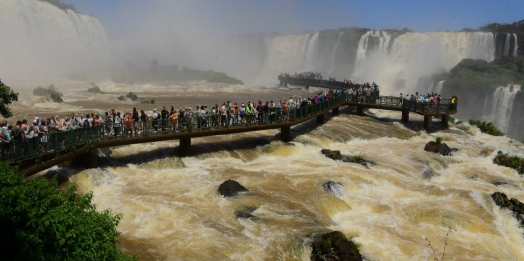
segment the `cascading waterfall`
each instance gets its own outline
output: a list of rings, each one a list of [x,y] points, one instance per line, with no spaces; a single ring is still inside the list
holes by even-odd
[[[318,47],[318,43],[319,33],[317,33],[311,37],[308,42],[308,47],[306,48],[304,69],[306,71],[310,71],[314,70],[315,66],[314,65],[317,58]]]
[[[256,79],[255,82],[260,83],[270,83],[275,82],[275,76],[283,72],[290,72],[288,73],[301,72],[307,69],[311,69],[314,62],[313,59],[318,48],[318,34],[314,35],[306,34],[308,35],[292,35],[278,36],[271,39],[265,59],[262,71]]]
[[[338,46],[340,43],[341,36],[343,35],[343,32],[341,32],[338,37],[337,43],[335,44],[331,59],[331,65],[330,69],[328,73],[328,77],[332,77],[331,75],[332,69],[333,71],[334,65],[335,57]]]
[[[443,83],[446,81],[439,81],[435,87],[434,90],[435,93],[440,94],[442,93]]]
[[[504,48],[503,54],[504,56],[508,56],[509,55],[509,51],[510,47],[511,37],[509,33],[507,33],[506,36]]]
[[[43,75],[54,75],[58,70],[79,69],[85,72],[90,65],[98,64],[107,57],[107,37],[104,29],[99,20],[93,17],[76,13],[70,10],[62,10],[46,2],[29,0],[1,0],[0,5],[0,35],[9,37],[2,38],[2,46],[0,53],[3,62],[0,66],[0,70],[6,74],[24,77],[30,74],[34,76]]]
[[[502,132],[507,132],[509,127],[509,121],[511,117],[513,105],[513,102],[517,93],[521,90],[521,85],[509,85],[505,87],[501,86],[496,89],[493,96],[493,101],[491,114],[490,121],[494,123]]]
[[[356,69],[352,77],[357,81],[373,81],[381,83],[386,90],[416,91],[417,89],[415,85],[419,77],[450,69],[464,58],[482,59],[489,62],[495,59],[495,45],[493,33],[471,32],[453,32],[409,33],[402,34],[392,40],[388,33],[379,31],[369,31],[361,37],[357,51],[357,58],[355,63]],[[371,44],[372,39],[376,44]]]
[[[518,47],[518,41],[517,34],[513,34],[514,36],[515,41],[513,53],[513,57],[517,57]]]

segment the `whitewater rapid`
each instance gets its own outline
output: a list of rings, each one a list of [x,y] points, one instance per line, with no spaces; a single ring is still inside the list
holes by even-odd
[[[326,115],[326,123],[318,126],[314,121],[292,128],[293,141],[287,144],[278,140],[278,130],[192,139],[194,156],[183,158],[176,157],[178,142],[174,141],[115,147],[111,161],[97,169],[84,170],[70,177],[70,181],[78,184],[80,193],[93,191],[98,210],[110,208],[116,213],[123,213],[123,219],[118,227],[122,234],[119,246],[127,251],[136,251],[146,260],[309,260],[310,250],[302,239],[313,232],[339,230],[361,245],[361,253],[369,260],[433,260],[432,253],[425,240],[426,236],[438,250],[442,249],[447,231],[451,228],[445,255],[455,260],[524,260],[521,249],[524,242],[522,231],[509,211],[500,209],[490,198],[491,193],[499,191],[524,202],[523,178],[513,170],[493,164],[492,159],[499,150],[524,157],[524,145],[506,138],[489,136],[468,125],[455,126],[429,135],[422,129],[422,117],[413,115],[408,125],[400,124],[401,113],[376,110],[367,111],[364,117],[356,116],[352,110],[343,107],[339,116]],[[93,101],[100,110],[115,108],[120,111],[134,107],[149,110],[155,107],[175,105],[213,104],[229,100],[239,102],[258,99],[284,98],[297,93],[305,98],[313,95],[316,90],[265,88],[250,86],[233,86],[196,82],[174,86],[118,85],[108,82],[96,84],[110,94],[93,94]],[[332,161],[319,152],[324,148],[339,150],[346,155],[360,155],[377,164],[367,168],[361,165]],[[227,199],[217,195],[217,187],[227,179],[235,179],[251,191],[236,198]],[[447,157],[423,151],[424,144],[440,135],[448,145],[460,149],[453,156]],[[131,89],[139,95],[157,99],[159,103],[152,105],[116,101],[119,92]],[[64,101],[84,95],[88,86],[78,82],[77,87],[64,90]],[[321,184],[328,180],[338,181],[342,185],[337,198],[325,191]],[[235,212],[254,208],[255,221],[235,218]],[[52,104],[38,110],[41,116],[56,112],[62,105]],[[14,113],[29,109],[30,104],[20,103]],[[95,108],[77,108],[81,113]],[[57,90],[62,90],[61,84],[56,84]],[[433,128],[439,129],[436,120]]]

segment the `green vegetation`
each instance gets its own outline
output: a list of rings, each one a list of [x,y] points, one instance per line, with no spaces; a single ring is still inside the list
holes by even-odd
[[[78,12],[77,11],[74,5],[70,4],[62,3],[61,0],[39,0],[42,1],[47,2],[55,6],[64,11],[68,9],[73,11],[76,12]]]
[[[512,156],[502,152],[503,151],[498,151],[497,155],[493,160],[494,163],[498,165],[509,167],[514,169],[520,174],[524,174],[524,162],[523,158],[516,156]]]
[[[121,69],[119,73],[112,76],[112,80],[117,83],[128,83],[132,84],[137,83],[156,83],[163,84],[181,81],[197,81],[204,80],[215,83],[239,84],[244,85],[241,80],[228,76],[222,72],[217,72],[210,70],[206,71],[184,67],[180,71],[177,65],[160,65],[158,61],[155,58],[147,71],[129,62]]]
[[[0,113],[4,118],[8,118],[12,116],[12,113],[8,106],[10,104],[14,101],[18,101],[18,93],[15,93],[10,87],[6,85],[0,80]]]
[[[94,87],[88,89],[87,91],[93,93],[103,93],[99,87],[98,86],[94,86]]]
[[[443,138],[441,137],[436,137],[436,143],[438,144],[442,144]]]
[[[472,125],[476,126],[484,133],[495,136],[504,136],[505,134],[501,131],[491,122],[482,121],[478,120],[470,119],[469,121],[470,125]]]
[[[128,92],[130,93],[126,94],[126,98],[131,99],[129,100],[136,101],[138,99],[137,95],[132,92]]]
[[[524,20],[520,20],[520,21],[509,24],[491,23],[484,26],[480,27],[480,30],[485,31],[487,31],[495,33],[508,33],[508,32],[520,34],[524,34]]]
[[[61,98],[60,93],[56,92],[52,92],[47,98],[46,96],[46,100],[49,101],[53,102],[62,103],[63,101],[62,96]]]
[[[123,101],[127,100],[125,99],[127,98],[123,95],[120,95],[118,98],[118,100]]]
[[[454,88],[480,88],[484,90],[501,86],[505,86],[509,83],[524,84],[524,57],[518,56],[517,58],[509,57],[503,57],[488,63],[483,60],[464,59],[447,73],[437,74],[432,77],[434,82],[445,80],[444,86],[451,86]]]
[[[155,102],[155,100],[153,99],[151,100],[141,100],[141,104],[154,104]]]
[[[59,190],[56,180],[51,180],[40,178],[27,181],[5,162],[0,162],[0,230],[3,234],[0,238],[0,249],[3,260],[137,260],[137,258],[128,256],[116,247],[119,234],[116,228],[122,217],[121,215],[113,215],[109,209],[101,212],[96,212],[96,206],[91,202],[93,197],[92,192],[82,196],[76,194],[76,185],[64,191]]]

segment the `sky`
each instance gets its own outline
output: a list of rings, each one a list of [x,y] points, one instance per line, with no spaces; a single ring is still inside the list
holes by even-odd
[[[418,32],[435,31],[455,31],[465,28],[477,28],[488,23],[510,23],[524,19],[524,0],[373,0],[326,0],[322,1],[308,0],[191,0],[63,0],[61,1],[75,5],[80,12],[95,16],[102,22],[110,37],[131,33],[135,28],[151,21],[157,21],[157,26],[168,25],[173,30],[184,26],[196,31],[232,34],[266,32],[296,33],[308,30],[315,31],[353,26],[374,29],[397,29],[408,28]],[[163,18],[158,20],[157,14]]]

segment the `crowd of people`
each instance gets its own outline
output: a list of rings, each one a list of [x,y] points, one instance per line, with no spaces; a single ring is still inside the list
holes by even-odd
[[[17,141],[23,145],[26,153],[32,150],[49,151],[60,145],[55,142],[57,137],[73,130],[89,128],[97,128],[98,134],[107,137],[124,137],[141,135],[147,132],[149,134],[187,131],[271,123],[290,120],[291,111],[319,103],[345,93],[341,90],[331,90],[317,92],[312,98],[294,98],[264,101],[240,103],[227,101],[213,106],[203,105],[197,105],[194,109],[189,106],[177,109],[173,106],[168,110],[165,106],[160,110],[155,108],[150,113],[134,108],[123,113],[111,109],[103,114],[87,113],[88,114],[75,113],[62,117],[57,115],[47,118],[35,117],[32,121],[25,119],[17,120],[14,124],[10,124],[6,121],[0,123],[0,160],[8,159],[15,150],[14,145]]]
[[[177,110],[173,105],[168,110],[165,106],[161,110],[153,109],[151,113],[134,108],[123,113],[118,112],[113,109],[102,114],[86,113],[88,114],[75,113],[62,117],[57,115],[47,118],[35,117],[32,121],[25,119],[18,120],[13,124],[9,124],[5,121],[0,123],[0,160],[7,159],[14,150],[13,141],[20,141],[27,148],[44,151],[53,149],[61,144],[56,144],[56,135],[61,135],[69,131],[86,128],[97,128],[98,134],[107,137],[123,137],[154,133],[176,132],[258,124],[265,124],[282,121],[293,120],[292,111],[328,100],[340,95],[346,95],[351,102],[358,103],[369,103],[379,97],[379,86],[374,83],[353,84],[351,81],[345,80],[345,88],[333,89],[318,92],[311,98],[294,98],[266,101],[240,103],[228,101],[210,106],[206,105],[197,105],[194,110],[190,105]],[[440,103],[442,97],[436,93],[421,94],[417,93],[404,95],[400,94],[399,105],[405,100],[415,101],[423,103]],[[321,73],[301,73],[291,77],[303,77],[317,79],[322,79]],[[451,103],[456,104],[456,97],[452,97]]]

